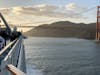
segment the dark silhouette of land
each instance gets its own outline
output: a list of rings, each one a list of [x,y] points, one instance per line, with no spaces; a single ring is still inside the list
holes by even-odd
[[[46,24],[38,26],[29,31],[25,33],[23,33],[27,36],[31,36],[46,37],[71,37],[74,38],[72,37],[76,38],[91,39],[95,39],[96,25],[95,23],[88,24],[80,23],[74,23],[67,21],[59,21],[61,22],[57,22],[50,24]]]

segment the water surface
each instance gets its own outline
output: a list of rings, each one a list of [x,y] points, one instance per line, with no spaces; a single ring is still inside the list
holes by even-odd
[[[30,71],[34,73],[36,72],[37,73],[41,75],[43,74],[44,75],[100,75],[100,45],[96,43],[96,42],[92,40],[88,40],[72,38],[49,38],[31,37],[29,38],[24,40],[26,52],[26,60],[28,67],[28,74]],[[29,74],[32,75],[34,74]],[[34,71],[35,69],[35,72]]]

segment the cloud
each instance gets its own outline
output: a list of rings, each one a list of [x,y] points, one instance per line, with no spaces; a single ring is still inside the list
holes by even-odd
[[[14,7],[13,6],[12,11],[11,13],[18,14],[20,14],[21,11],[23,11],[22,7]]]
[[[70,3],[65,6],[66,10],[67,10],[75,12],[81,12],[87,9],[87,8],[84,7],[76,4],[74,3]]]
[[[80,15],[79,15],[76,12],[74,12],[74,10],[78,9],[79,7],[75,5],[68,4],[68,6],[67,6],[67,10],[65,11],[65,8],[61,9],[59,7],[56,6],[53,6],[53,5],[46,5],[46,4],[36,5],[32,7],[14,7],[12,11],[13,11],[13,13],[15,13],[15,14],[26,14],[26,15],[45,16],[45,17],[55,17],[55,18],[67,18],[67,17],[71,17],[71,18],[79,18]],[[80,11],[84,11],[82,10],[83,8],[81,9],[81,7],[80,7],[81,10]],[[73,12],[72,12],[73,9]],[[65,12],[64,11],[65,11]]]
[[[9,8],[2,8],[1,10],[0,8],[0,12],[2,12],[3,14],[7,14],[11,11],[10,10]]]
[[[39,9],[41,11],[54,11],[58,9],[58,7],[56,6],[43,4],[39,4],[41,5],[35,5],[34,8]]]
[[[36,16],[40,16],[41,18],[41,16],[45,17],[60,18],[68,18],[68,17],[77,19],[81,18],[85,18],[81,15],[76,14],[80,12],[81,12],[87,9],[85,9],[85,8],[74,3],[70,3],[68,4],[64,7],[62,7],[51,5],[43,4],[31,6],[21,7],[14,7],[7,9],[9,8],[2,9],[1,12],[5,14],[11,13],[15,15],[24,15],[22,14],[26,15],[30,16],[28,15],[32,16],[32,15]]]
[[[55,11],[59,8],[56,6],[48,5],[42,4],[40,5],[36,5],[32,7],[13,7],[12,10],[13,15],[14,14],[18,14],[16,15],[21,14],[31,15],[40,16],[53,17],[55,15],[56,15],[57,12]]]

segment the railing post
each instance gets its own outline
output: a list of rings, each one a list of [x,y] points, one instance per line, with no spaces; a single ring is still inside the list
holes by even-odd
[[[14,66],[12,64],[8,64],[6,67],[8,71],[9,70],[12,74],[13,75],[25,75],[25,73],[18,69]]]

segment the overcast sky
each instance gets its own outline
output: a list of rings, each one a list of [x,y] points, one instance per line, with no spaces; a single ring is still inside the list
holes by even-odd
[[[0,12],[2,12],[5,16],[8,21],[8,22],[16,24],[32,23],[34,24],[28,24],[31,25],[36,25],[40,24],[49,23],[56,21],[61,21],[59,20],[64,21],[62,20],[66,21],[69,21],[81,23],[81,22],[86,23],[96,22],[96,5],[97,7],[100,3],[100,1],[98,0],[0,0]],[[83,14],[79,14],[82,13],[88,10],[88,9],[92,9],[90,8],[94,7],[94,10],[92,10],[86,13]]]

